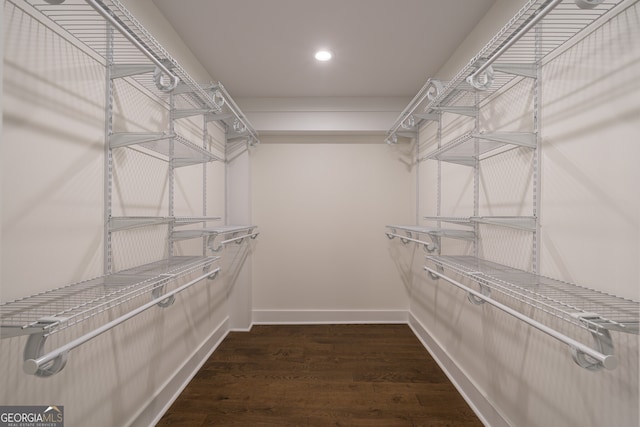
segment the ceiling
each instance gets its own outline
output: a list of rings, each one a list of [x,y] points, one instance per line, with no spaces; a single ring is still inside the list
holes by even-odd
[[[152,0],[213,78],[222,82],[234,98],[288,97],[411,97],[441,67],[496,0],[182,0]],[[335,55],[331,61],[322,64],[314,59],[314,52],[320,48],[330,49]]]

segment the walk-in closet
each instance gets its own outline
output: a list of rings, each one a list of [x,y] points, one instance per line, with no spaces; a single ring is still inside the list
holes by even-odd
[[[637,0],[182,0],[4,0],[2,11],[2,107],[0,163],[0,426],[91,426],[324,425],[547,427],[640,426],[640,170],[634,162],[640,155],[640,4]]]

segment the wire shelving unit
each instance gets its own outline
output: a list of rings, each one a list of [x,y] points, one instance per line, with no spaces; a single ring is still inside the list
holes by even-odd
[[[539,274],[540,223],[540,199],[539,176],[541,169],[540,117],[541,67],[558,56],[634,2],[629,0],[529,0],[509,22],[449,81],[429,79],[400,115],[387,133],[387,143],[396,143],[400,135],[418,138],[420,130],[428,123],[437,123],[437,129],[433,131],[437,145],[424,154],[416,143],[416,164],[428,160],[437,161],[437,192],[436,215],[421,218],[438,227],[406,226],[386,226],[392,231],[386,233],[389,238],[399,237],[403,243],[413,242],[424,244],[428,253],[425,269],[433,280],[441,279],[465,291],[470,302],[477,304],[489,304],[519,319],[570,346],[572,355],[577,364],[589,370],[612,369],[618,364],[610,331],[639,334],[640,303],[544,276]],[[518,215],[483,215],[480,210],[480,166],[484,160],[515,148],[531,150],[530,178],[531,212]],[[531,130],[522,132],[502,132],[480,130],[480,113],[498,97],[521,82],[531,83],[531,102],[525,106],[531,111]],[[532,234],[531,271],[525,271],[482,259],[479,253],[480,240],[493,230],[481,231],[481,226],[505,227]],[[441,211],[442,163],[450,163],[473,169],[473,214],[464,217],[443,215]],[[443,255],[439,244],[430,245],[419,238],[420,234],[436,239],[440,236],[453,237],[447,228],[440,228],[441,222],[456,225],[455,234],[467,229],[463,236],[474,243],[469,255]],[[534,318],[544,313],[562,321],[563,326],[572,325],[588,331],[593,339],[593,346],[586,345],[550,326]],[[473,129],[448,141],[442,141],[442,118],[444,114],[457,115],[465,127]],[[535,308],[533,316],[526,315],[523,306]]]
[[[207,228],[210,222],[219,221],[221,217],[207,214],[206,164],[226,160],[209,150],[207,123],[217,122],[224,132],[225,141],[244,141],[248,147],[259,142],[257,133],[220,82],[198,84],[118,0],[27,0],[15,5],[48,26],[105,67],[106,86],[104,172],[104,275],[99,277],[0,304],[0,338],[28,336],[24,353],[24,372],[41,377],[52,376],[64,369],[69,351],[156,305],[165,309],[173,303],[177,294],[201,282],[214,279],[220,270],[215,264],[221,257],[209,255],[203,242],[202,256],[174,255],[172,234],[189,233],[185,228],[200,224],[207,233],[212,250],[219,251],[226,244],[256,237],[255,226],[228,226]],[[113,196],[113,150],[134,149],[168,163],[168,213],[164,216],[112,216]],[[114,81],[125,78],[136,90],[136,96],[153,99],[169,113],[169,127],[158,132],[113,132],[114,108]],[[112,233],[158,225],[168,225],[165,259],[113,272],[112,253]],[[174,169],[202,164],[202,216],[177,216],[174,212]],[[177,121],[201,115],[199,120],[183,124],[196,136],[197,143],[175,131]],[[56,333],[59,341],[74,337],[59,347],[45,353],[45,341]],[[212,242],[218,234],[228,237],[215,248]],[[193,131],[196,122],[203,124],[200,131]]]

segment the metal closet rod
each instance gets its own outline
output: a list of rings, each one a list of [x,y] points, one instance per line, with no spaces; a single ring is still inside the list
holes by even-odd
[[[122,323],[186,289],[201,281],[206,278],[216,275],[220,270],[220,266],[212,271],[208,272],[173,290],[162,295],[122,316],[121,316],[106,324],[36,359],[28,359],[24,361],[23,370],[29,374],[34,374],[45,364],[70,351]]]
[[[591,357],[601,363],[603,367],[611,370],[616,368],[618,364],[616,355],[607,355],[597,351],[592,348],[581,343],[515,310],[464,285],[429,267],[424,267],[424,270],[471,294],[475,297],[491,305],[524,322],[546,334],[568,345],[574,349]]]

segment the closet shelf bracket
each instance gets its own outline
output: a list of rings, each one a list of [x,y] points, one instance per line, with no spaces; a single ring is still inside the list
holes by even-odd
[[[115,79],[144,74],[151,73],[155,70],[155,66],[147,64],[112,64],[111,67],[110,78]]]
[[[138,132],[120,132],[109,135],[109,144],[111,148],[116,148],[159,141],[168,139],[172,137],[171,134],[162,132],[158,133]]]
[[[476,223],[506,227],[518,229],[532,232],[536,232],[536,226],[537,218],[533,216],[478,216],[476,217],[470,217],[470,221]]]
[[[170,222],[172,218],[166,217],[152,217],[142,216],[136,217],[130,216],[132,217],[111,217],[109,220],[109,230],[113,232],[114,231],[118,231],[147,226],[165,224]]]
[[[422,121],[437,121],[440,119],[440,115],[435,113],[414,113],[413,116],[417,119],[421,120]]]
[[[536,134],[531,132],[492,132],[486,133],[480,132],[478,133],[473,133],[472,137],[490,141],[521,146],[531,148],[536,148]]]
[[[222,121],[224,121],[230,119],[234,117],[233,114],[229,113],[209,113],[204,115],[204,118],[205,122]]]
[[[431,109],[438,111],[455,114],[462,115],[474,118],[478,117],[478,108],[474,106],[435,106]]]
[[[535,64],[531,63],[494,63],[493,66],[494,71],[520,76],[532,78],[535,78],[537,74],[537,68]]]
[[[173,110],[173,115],[174,119],[180,119],[200,115],[214,114],[216,110],[206,109],[182,109],[180,110]]]

